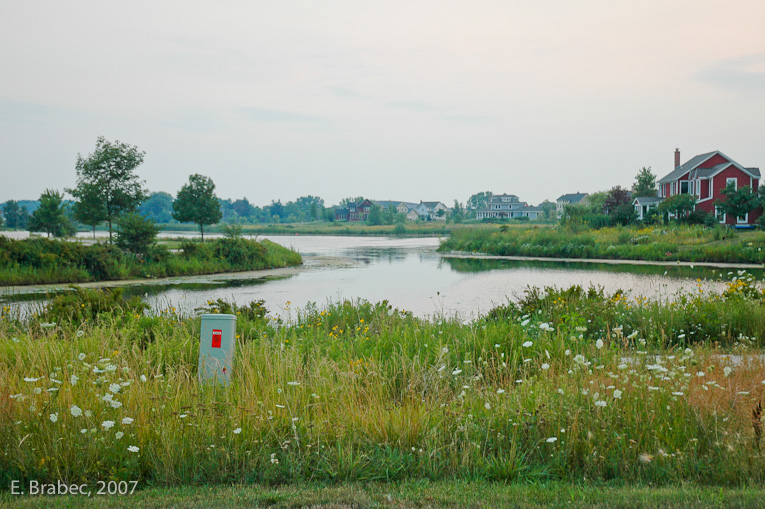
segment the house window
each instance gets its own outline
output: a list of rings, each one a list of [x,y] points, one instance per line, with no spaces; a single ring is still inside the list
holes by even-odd
[[[721,223],[725,223],[726,221],[726,214],[720,208],[716,206],[715,209],[715,216],[717,220]]]
[[[733,184],[733,189],[736,190],[737,188],[737,179],[735,178],[727,178],[726,181],[726,187],[731,184]]]
[[[748,224],[748,213],[743,216],[738,216],[737,219],[737,223],[740,224]]]
[[[689,182],[687,181],[681,181],[680,184],[680,194],[689,194]]]

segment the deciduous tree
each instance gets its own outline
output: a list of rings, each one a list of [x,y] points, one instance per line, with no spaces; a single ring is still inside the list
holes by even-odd
[[[110,142],[103,137],[98,137],[95,152],[85,157],[78,154],[76,166],[77,186],[69,191],[78,201],[89,200],[92,194],[97,190],[105,220],[109,226],[110,243],[112,239],[113,222],[122,214],[134,212],[147,195],[142,183],[134,172],[143,162],[145,153],[138,150],[138,148],[118,141]]]
[[[750,186],[744,186],[737,190],[733,183],[729,183],[721,192],[725,198],[716,203],[717,208],[729,215],[736,218],[745,216],[759,205],[759,200],[758,195],[752,192]]]
[[[222,216],[219,199],[214,195],[215,185],[211,178],[197,174],[189,176],[189,182],[182,187],[173,203],[173,217],[180,222],[193,222],[199,225],[202,241],[204,241],[203,226],[219,222]]]
[[[29,226],[30,231],[46,231],[48,238],[52,235],[56,237],[62,237],[73,235],[76,231],[74,227],[68,219],[66,215],[65,205],[63,201],[63,195],[55,190],[46,189],[40,198],[40,205],[32,215]]]
[[[632,189],[632,196],[637,197],[654,197],[657,195],[656,182],[656,177],[652,172],[650,167],[643,167],[636,176]]]

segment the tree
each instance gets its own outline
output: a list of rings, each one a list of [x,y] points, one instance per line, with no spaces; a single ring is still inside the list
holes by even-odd
[[[379,205],[373,204],[367,217],[367,223],[370,225],[381,225],[384,223],[383,210]]]
[[[57,191],[46,189],[40,198],[40,206],[32,215],[29,227],[30,231],[45,231],[50,238],[51,234],[57,237],[63,237],[74,234],[76,231],[71,223],[66,216],[65,205],[63,201],[63,195]]]
[[[101,191],[95,184],[87,183],[83,183],[79,188],[79,201],[75,202],[74,207],[74,218],[80,223],[91,226],[93,233],[93,237],[95,240],[95,232],[96,226],[103,222],[106,218],[106,212],[101,197]]]
[[[117,221],[117,231],[115,243],[119,248],[131,253],[142,256],[146,255],[151,247],[156,243],[156,238],[159,232],[159,227],[155,224],[153,220],[146,218],[136,213],[122,215]]]
[[[222,217],[219,200],[214,194],[215,186],[211,178],[197,174],[189,176],[189,182],[182,187],[173,203],[173,218],[181,222],[193,222],[199,225],[202,238],[204,242],[203,226],[217,223]]]
[[[486,208],[490,200],[493,195],[489,190],[485,192],[480,192],[472,195],[468,200],[466,204],[466,208],[471,211],[474,216],[476,211],[481,208]]]
[[[662,215],[671,214],[678,219],[684,218],[694,210],[696,202],[696,198],[689,194],[677,194],[667,198],[659,204],[659,211]]]
[[[721,192],[725,198],[716,203],[717,208],[729,215],[735,218],[746,216],[750,212],[759,205],[759,200],[758,195],[752,192],[750,186],[744,186],[737,190],[734,183],[729,183]]]
[[[152,192],[148,198],[139,205],[138,212],[145,217],[159,223],[170,223],[172,220],[172,208],[173,198],[171,194],[164,192]]]
[[[603,212],[607,214],[613,213],[619,206],[631,203],[631,194],[625,189],[621,188],[621,186],[616,186],[609,190],[603,205]]]
[[[556,203],[550,202],[549,200],[545,200],[545,201],[541,203],[539,207],[543,210],[545,220],[551,220],[555,218],[557,213],[557,207]]]
[[[19,228],[19,222],[20,208],[18,204],[15,200],[8,200],[3,206],[3,214],[5,218],[6,223],[9,228]]]
[[[452,208],[449,219],[455,224],[464,222],[465,218],[465,210],[463,206],[455,199],[453,208]]]
[[[656,181],[656,177],[652,172],[650,167],[643,167],[636,176],[632,189],[632,195],[636,197],[653,197],[657,196]]]
[[[95,152],[84,158],[78,154],[76,166],[77,186],[68,192],[81,202],[90,199],[92,194],[97,190],[105,219],[109,226],[110,243],[112,239],[113,222],[122,214],[133,212],[146,197],[146,192],[142,186],[142,182],[135,173],[135,169],[143,163],[145,153],[139,151],[137,147],[128,145],[118,141],[110,142],[103,137],[98,137]]]

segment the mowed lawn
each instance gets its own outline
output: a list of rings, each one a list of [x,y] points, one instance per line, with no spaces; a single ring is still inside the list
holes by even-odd
[[[255,485],[159,487],[139,489],[133,495],[93,497],[67,496],[29,497],[12,496],[7,493],[0,495],[0,504],[16,507],[180,507],[198,508],[219,507],[486,507],[636,507],[673,507],[714,508],[763,507],[765,503],[765,490],[758,488],[725,489],[713,487],[680,486],[655,488],[649,487],[593,485],[555,482],[534,484],[508,484],[485,482],[443,481],[437,482],[410,481],[398,483],[345,483],[334,485],[304,483],[276,486]]]

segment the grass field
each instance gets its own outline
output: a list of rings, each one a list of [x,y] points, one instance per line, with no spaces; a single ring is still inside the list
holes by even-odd
[[[301,483],[277,486],[259,485],[158,487],[138,489],[133,495],[121,496],[14,497],[7,493],[0,495],[0,504],[4,501],[19,507],[38,507],[43,504],[47,507],[178,507],[199,508],[220,507],[440,507],[536,507],[639,508],[672,507],[715,508],[760,508],[765,500],[765,491],[757,488],[722,489],[714,487],[700,487],[688,485],[661,488],[552,482],[527,484],[510,484],[475,481],[432,482],[428,481],[406,481],[393,483],[345,483],[341,484]]]
[[[12,480],[91,482],[98,480],[136,480],[144,486],[176,487],[203,484],[247,484],[395,482],[426,480],[433,482],[615,483],[621,486],[702,486],[760,488],[765,482],[765,458],[762,453],[762,415],[757,406],[765,394],[763,294],[754,278],[740,272],[721,295],[698,291],[665,303],[594,289],[532,290],[521,300],[467,323],[442,315],[426,321],[384,303],[340,302],[321,308],[271,310],[267,315],[258,303],[238,308],[222,301],[210,302],[208,311],[236,313],[238,342],[232,384],[227,388],[197,382],[199,318],[180,316],[171,308],[149,316],[139,303],[122,303],[94,290],[54,298],[49,307],[22,321],[6,308],[0,311],[0,486],[7,490]]]

